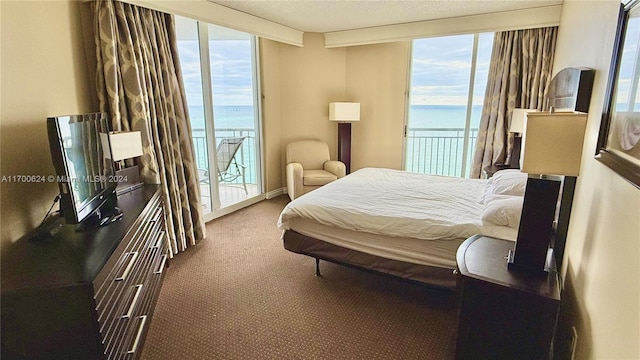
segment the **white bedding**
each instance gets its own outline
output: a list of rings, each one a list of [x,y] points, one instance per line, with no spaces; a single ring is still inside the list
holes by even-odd
[[[372,168],[364,168],[302,196],[289,203],[282,212],[277,226],[283,230],[292,229],[293,220],[302,219],[337,228],[397,238],[406,238],[426,240],[454,240],[458,241],[479,233],[500,238],[514,240],[517,234],[517,229],[501,226],[487,226],[482,224],[481,217],[484,206],[479,201],[487,180],[458,178],[418,174],[395,170]]]

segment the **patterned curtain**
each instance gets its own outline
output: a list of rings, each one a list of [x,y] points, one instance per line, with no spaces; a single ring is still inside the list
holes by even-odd
[[[99,0],[94,2],[94,27],[97,61],[97,85],[101,111],[106,111],[110,115],[113,130],[137,130],[142,132],[144,155],[140,157],[138,162],[143,182],[160,184],[164,197],[171,256],[186,249],[205,237],[205,232],[195,158],[182,75],[178,60],[173,17],[167,14],[111,0]]]
[[[489,74],[471,173],[471,178],[479,178],[483,168],[494,164],[507,163],[511,160],[514,135],[508,131],[513,108],[548,110],[547,95],[550,82],[558,27],[543,28],[500,32],[495,34]]]

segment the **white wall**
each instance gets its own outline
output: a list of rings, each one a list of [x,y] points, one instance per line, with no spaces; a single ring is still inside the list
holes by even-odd
[[[562,10],[554,67],[554,73],[566,67],[588,67],[596,70],[595,82],[589,111],[588,126],[585,140],[581,173],[578,179],[563,268],[565,283],[559,332],[559,339],[567,339],[572,325],[578,330],[578,343],[575,359],[640,359],[640,190],[594,158],[607,83],[618,13],[619,2],[615,0],[599,1],[565,1]]]

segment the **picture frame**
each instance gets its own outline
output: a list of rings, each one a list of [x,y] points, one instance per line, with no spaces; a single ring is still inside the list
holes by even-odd
[[[621,4],[611,65],[609,75],[608,84],[597,147],[596,159],[604,164],[640,189],[640,0],[634,0]]]

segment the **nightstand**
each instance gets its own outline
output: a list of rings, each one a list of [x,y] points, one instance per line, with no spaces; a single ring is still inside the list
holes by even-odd
[[[507,255],[514,247],[516,242],[477,235],[464,241],[457,251],[458,295],[458,326],[456,340],[456,359],[550,359],[550,351],[560,305],[560,285],[552,255],[547,258],[552,271],[544,274],[507,270]]]

